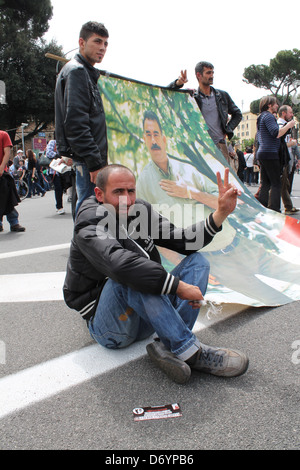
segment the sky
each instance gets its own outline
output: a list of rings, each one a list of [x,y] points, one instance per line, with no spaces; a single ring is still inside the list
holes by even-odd
[[[239,0],[186,0],[181,2],[174,0],[151,0],[147,2],[140,0],[112,0],[104,2],[100,0],[51,0],[53,11],[50,27],[44,37],[48,43],[53,39],[63,48],[65,54],[78,47],[79,32],[83,23],[91,20],[104,23],[109,32],[109,46],[102,63],[96,66],[102,70],[155,85],[166,86],[178,77],[181,70],[186,68],[189,81],[185,87],[198,88],[194,68],[197,62],[203,60],[213,63],[215,69],[214,80],[214,87],[227,91],[242,111],[249,111],[250,102],[270,93],[243,82],[243,73],[246,66],[262,64],[269,65],[270,60],[281,50],[300,49],[299,27],[300,15],[300,1],[294,1],[287,4],[279,0],[249,0],[243,2]],[[70,59],[77,51],[66,54]]]

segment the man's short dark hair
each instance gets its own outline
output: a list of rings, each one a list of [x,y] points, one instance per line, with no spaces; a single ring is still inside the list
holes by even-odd
[[[133,172],[127,167],[123,165],[119,164],[110,164],[100,169],[100,170],[97,175],[96,182],[96,186],[99,188],[103,191],[105,191],[109,175],[114,171],[117,170],[126,170],[132,174],[135,177]]]
[[[158,125],[161,132],[162,132],[162,128],[158,117],[155,112],[151,111],[146,111],[144,114],[143,124],[143,128],[144,128],[145,120],[147,120],[156,121]]]
[[[105,28],[104,24],[92,21],[89,21],[82,26],[80,33],[80,38],[84,39],[86,41],[94,34],[96,34],[107,39],[109,36],[108,30]]]
[[[212,65],[211,63],[204,61],[200,61],[202,62],[197,63],[195,67],[195,74],[200,73],[202,76],[204,69],[204,68],[213,69],[214,69],[213,63]]]
[[[281,117],[283,113],[287,113],[288,112],[288,108],[289,108],[291,107],[287,105],[283,105],[279,108],[278,113],[279,117]]]

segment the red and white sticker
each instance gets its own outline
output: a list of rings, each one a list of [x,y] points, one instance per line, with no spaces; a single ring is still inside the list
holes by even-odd
[[[173,404],[171,404],[160,406],[138,407],[133,409],[134,421],[139,421],[153,419],[160,419],[178,417],[182,416],[180,406],[177,402]]]

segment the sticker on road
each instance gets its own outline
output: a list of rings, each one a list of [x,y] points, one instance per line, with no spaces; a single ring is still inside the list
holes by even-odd
[[[173,403],[175,404],[170,404],[162,406],[138,407],[133,409],[134,421],[139,421],[153,419],[160,419],[178,417],[182,416],[180,407],[178,403]]]

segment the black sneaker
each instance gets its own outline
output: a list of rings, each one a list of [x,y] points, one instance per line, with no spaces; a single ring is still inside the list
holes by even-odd
[[[24,226],[23,228],[20,224],[15,224],[17,225],[11,226],[10,231],[15,232],[24,232],[26,230]]]
[[[189,379],[191,375],[191,369],[187,363],[179,359],[170,351],[165,347],[161,341],[157,340],[147,345],[146,348],[148,354],[157,367],[161,369],[170,379],[177,383],[182,384],[186,383]]]
[[[207,373],[218,376],[231,377],[239,376],[246,372],[249,363],[249,359],[245,354],[239,351],[231,349],[207,346],[207,345],[200,343],[201,349],[188,361],[191,368],[198,371]]]

